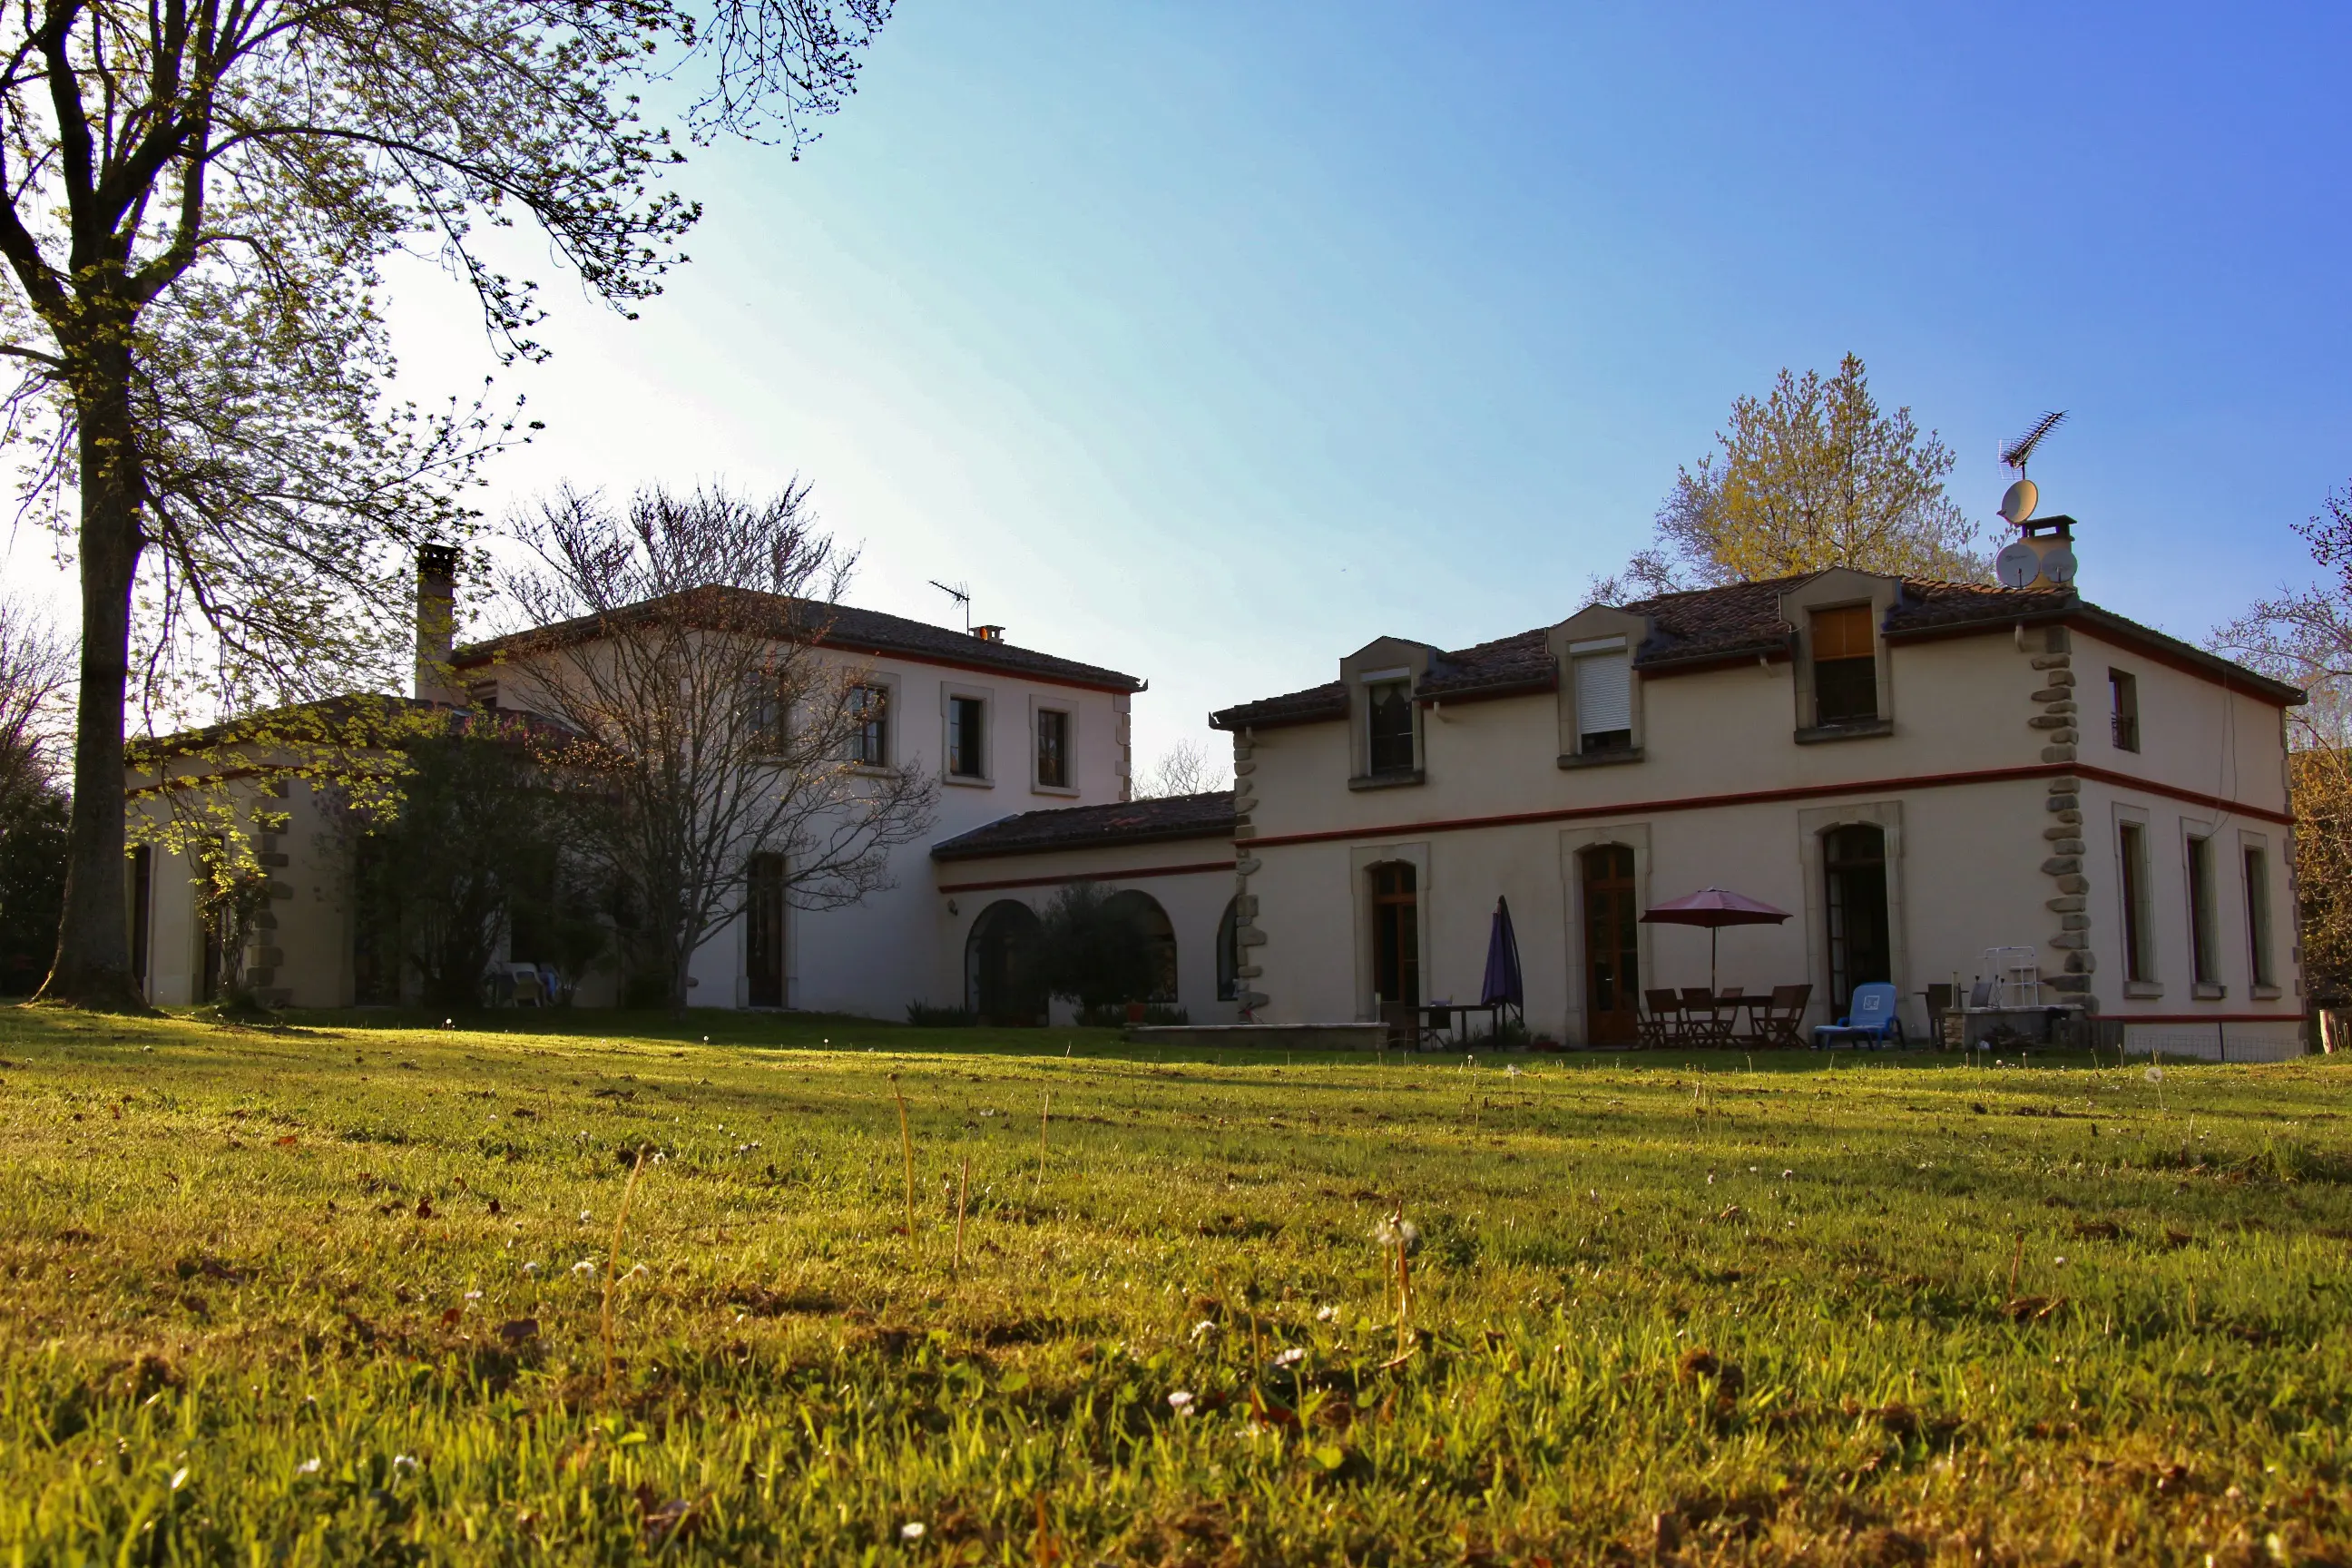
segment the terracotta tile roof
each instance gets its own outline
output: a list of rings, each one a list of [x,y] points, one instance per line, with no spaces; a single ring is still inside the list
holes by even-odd
[[[933,859],[947,860],[1075,849],[1098,846],[1192,838],[1230,838],[1236,821],[1233,793],[1218,792],[1094,805],[1038,810],[1007,816],[934,845],[929,852]]]
[[[995,641],[985,641],[956,629],[844,605],[833,605],[739,589],[697,590],[713,599],[714,613],[730,621],[765,622],[777,637],[800,639],[814,630],[815,645],[857,654],[904,657],[1128,692],[1140,690],[1143,683],[1134,676]],[[600,622],[593,616],[476,643],[458,649],[453,662],[458,668],[483,663],[502,652],[518,653],[594,636]],[[619,618],[667,601],[651,601],[615,614]]]
[[[1787,654],[1793,633],[1778,613],[1780,596],[1815,574],[1809,574],[1661,595],[1628,603],[1622,608],[1648,617],[1652,630],[1635,655],[1636,668],[1657,669],[1706,661]],[[2204,662],[2259,687],[2300,701],[2300,693],[2084,602],[2069,588],[2017,589],[1906,578],[1899,598],[1882,622],[1886,636],[1896,640],[1977,625],[1997,626],[2071,616],[2164,647],[2175,656]],[[1424,700],[1551,689],[1558,678],[1548,647],[1549,626],[1436,656],[1415,690]],[[1232,731],[1341,720],[1347,715],[1344,687],[1336,680],[1309,689],[1238,705],[1211,715],[1213,728]]]

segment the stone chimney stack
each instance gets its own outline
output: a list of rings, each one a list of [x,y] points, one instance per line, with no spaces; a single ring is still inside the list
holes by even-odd
[[[416,591],[416,647],[414,694],[417,700],[461,704],[465,698],[455,687],[451,670],[456,619],[456,578],[459,552],[455,546],[427,544],[418,548]]]
[[[2041,563],[2031,587],[2072,587],[2078,564],[2074,552],[2073,518],[2062,514],[2042,519],[2031,520],[2020,525],[2022,542],[2034,551]]]

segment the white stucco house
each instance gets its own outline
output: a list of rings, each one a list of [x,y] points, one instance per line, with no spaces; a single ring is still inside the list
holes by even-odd
[[[1707,933],[1639,920],[1653,905],[1712,885],[1778,905],[1789,920],[1723,933],[1718,980],[1753,992],[1807,985],[1809,1024],[1836,1017],[1856,984],[1893,981],[1916,1036],[1932,986],[1969,998],[1992,949],[2032,948],[2031,1001],[2096,1014],[2137,1048],[2246,1057],[2297,1049],[2302,1022],[2284,714],[2301,692],[2091,604],[2046,577],[2013,590],[1838,571],[1586,607],[1556,624],[1455,651],[1389,636],[1341,658],[1334,680],[1213,714],[1233,742],[1234,791],[1144,802],[1130,799],[1131,676],[971,633],[851,608],[828,615],[822,649],[882,694],[870,761],[935,773],[940,799],[929,837],[896,852],[888,887],[855,907],[814,913],[750,908],[702,948],[691,968],[696,1005],[814,1010],[898,1018],[916,1001],[1013,1025],[1055,1017],[1024,965],[1043,906],[1071,881],[1097,881],[1134,909],[1159,945],[1158,1002],[1200,1024],[1380,1022],[1398,1006],[1476,999],[1496,900],[1507,899],[1518,933],[1529,1032],[1573,1046],[1632,1043],[1645,990],[1709,983]],[[274,881],[247,969],[268,997],[310,1007],[395,999],[369,956],[346,866],[302,780],[257,777],[289,821],[260,846]],[[207,965],[188,872],[142,850],[130,875],[134,959],[158,1003],[199,1001]],[[443,662],[466,690],[420,689],[421,697],[502,711],[501,644],[481,644]],[[425,573],[419,625],[428,626],[448,590]],[[2071,519],[2033,524],[2041,545],[2071,542]],[[134,776],[134,803],[155,804],[152,773]]]
[[[1332,681],[1217,712],[1235,757],[1241,1000],[1255,1020],[1378,1019],[1384,1005],[1477,999],[1496,898],[1507,898],[1525,962],[1527,1025],[1566,1043],[1632,1043],[1645,988],[1709,984],[1707,932],[1639,921],[1640,910],[1713,885],[1788,910],[1788,921],[1721,933],[1722,985],[1811,985],[1809,1024],[1836,1016],[1857,983],[1893,981],[1914,1037],[1925,1030],[1927,987],[1952,984],[1966,1002],[1993,948],[2033,948],[2041,1001],[2120,1020],[2134,1048],[2273,1055],[2294,1049],[2302,1026],[2284,713],[2301,692],[2101,608],[2043,576],[2018,590],[1832,572],[1585,608],[1558,624],[1455,651],[1388,636],[1343,657]],[[2070,541],[2072,519],[2035,523],[2032,541]]]

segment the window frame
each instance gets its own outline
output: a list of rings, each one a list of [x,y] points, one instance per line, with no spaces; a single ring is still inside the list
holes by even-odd
[[[1881,657],[1876,616],[1872,605],[1868,602],[1815,606],[1808,609],[1806,632],[1811,653],[1809,685],[1814,727],[1822,730],[1849,730],[1874,724],[1882,721],[1878,667]],[[1864,655],[1843,652],[1826,658],[1821,651],[1824,619],[1831,616],[1858,621],[1871,647]],[[1867,690],[1868,710],[1831,716],[1824,702],[1824,679],[1833,675],[1843,684],[1855,684]]]
[[[2137,755],[2142,752],[2142,738],[2136,672],[2110,666],[2107,671],[2109,692],[2109,739],[2112,749]]]
[[[1821,572],[1779,596],[1779,617],[1787,629],[1791,674],[1790,700],[1795,726],[1792,740],[1799,745],[1842,742],[1895,736],[1899,700],[1892,650],[1885,635],[1885,617],[1901,601],[1903,586],[1900,579],[1839,566]],[[1822,723],[1815,664],[1817,613],[1839,610],[1867,609],[1874,717]]]
[[[2277,978],[2275,929],[2273,918],[2268,841],[2260,835],[2241,832],[2238,845],[2241,889],[2244,906],[2248,961],[2249,994],[2258,999],[2273,999],[2284,993]]]
[[[2181,837],[2184,875],[2183,890],[2188,911],[2189,963],[2193,996],[2200,1001],[2221,999],[2227,996],[2227,985],[2222,974],[2220,933],[2219,888],[2213,862],[2215,832],[2210,825],[2183,820]]]
[[[945,783],[961,787],[991,788],[995,782],[992,765],[993,716],[993,693],[990,689],[942,683],[940,714],[942,747],[941,777]],[[980,723],[978,773],[959,773],[956,741],[960,732],[957,705],[960,701],[976,703]]]
[[[1632,650],[1622,637],[1597,639],[1570,646],[1567,677],[1570,689],[1568,700],[1572,720],[1573,755],[1582,760],[1621,760],[1639,752],[1633,709],[1635,679]],[[1603,660],[1621,666],[1624,685],[1625,724],[1621,730],[1587,731],[1581,694],[1582,671]],[[1593,739],[1622,736],[1607,745],[1591,745]]]
[[[1033,695],[1030,700],[1029,744],[1029,782],[1033,793],[1070,796],[1078,795],[1077,760],[1078,715],[1073,704]],[[1049,781],[1045,775],[1045,739],[1051,719],[1059,719],[1062,779],[1057,783]]]
[[[1361,679],[1365,705],[1365,746],[1360,776],[1370,780],[1383,781],[1411,775],[1420,768],[1421,742],[1418,705],[1413,693],[1414,682],[1410,673],[1382,674],[1381,678],[1367,676]],[[1402,740],[1405,753],[1403,762],[1382,764],[1379,754],[1384,738],[1392,742],[1399,737],[1382,735],[1379,724],[1382,693],[1395,693],[1405,720]]]
[[[867,676],[851,683],[852,692],[865,692],[878,700],[879,716],[857,710],[858,722],[852,738],[852,753],[846,760],[856,768],[877,771],[887,770],[894,765],[897,694],[895,683],[880,677]],[[877,724],[880,731],[879,745],[871,749],[879,754],[869,754],[866,740]]]
[[[2120,924],[2124,944],[2124,979],[2126,997],[2157,997],[2162,994],[2154,925],[2154,903],[2151,894],[2152,863],[2148,843],[2149,824],[2144,809],[2119,807],[2116,815],[2115,830]]]

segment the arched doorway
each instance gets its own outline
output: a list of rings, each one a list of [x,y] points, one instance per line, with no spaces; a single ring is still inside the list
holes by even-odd
[[[1885,833],[1872,824],[1852,824],[1831,828],[1822,835],[1830,1003],[1835,1017],[1847,1015],[1853,989],[1859,984],[1893,980],[1891,931],[1888,911]]]
[[[1034,958],[1041,927],[1039,918],[1028,906],[1015,900],[1002,900],[989,906],[975,919],[967,940],[965,958],[965,1005],[983,1026],[1035,1026],[1046,1022],[1046,1000],[1035,974]]]
[[[1420,1003],[1417,871],[1411,862],[1385,862],[1368,868],[1371,915],[1373,989],[1381,1006],[1417,1007]]]
[[[1106,915],[1128,920],[1142,931],[1151,954],[1151,990],[1146,1000],[1156,1004],[1173,1005],[1178,997],[1178,943],[1172,924],[1161,905],[1148,894],[1134,889],[1114,893],[1103,905]]]
[[[1634,851],[1626,845],[1606,844],[1589,847],[1578,854],[1581,895],[1586,1040],[1594,1045],[1629,1044],[1638,1037],[1639,963]]]

